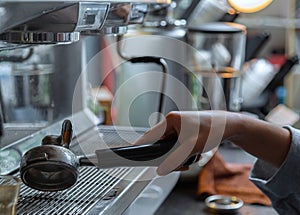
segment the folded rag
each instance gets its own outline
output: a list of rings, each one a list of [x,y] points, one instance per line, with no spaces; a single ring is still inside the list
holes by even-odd
[[[211,195],[220,194],[226,195],[235,196],[243,200],[247,204],[257,204],[269,206],[272,204],[268,197],[251,182],[248,177],[251,169],[252,164],[240,164],[226,163],[221,156],[219,152],[216,152],[212,159],[203,167],[199,175],[198,183],[198,187],[197,194],[203,199]]]

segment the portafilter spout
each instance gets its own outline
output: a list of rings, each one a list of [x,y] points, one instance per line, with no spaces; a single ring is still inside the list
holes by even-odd
[[[95,165],[101,168],[144,166],[157,166],[165,159],[164,155],[168,154],[175,145],[177,138],[170,138],[166,140],[160,140],[154,143],[142,145],[135,145],[123,147],[96,150],[94,155],[77,157],[69,148],[72,137],[72,125],[70,120],[65,120],[62,125],[61,134],[58,136],[50,135],[43,138],[42,145],[31,149],[24,154],[21,160],[20,169],[20,175],[23,182],[28,186],[37,190],[46,191],[57,191],[66,189],[72,186],[76,183],[79,176],[78,166],[90,166]],[[189,165],[197,160],[199,156],[188,157],[184,165]]]

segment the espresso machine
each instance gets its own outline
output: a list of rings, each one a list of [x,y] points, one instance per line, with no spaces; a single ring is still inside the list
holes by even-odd
[[[189,29],[199,22],[194,23],[192,19],[197,19],[204,22],[221,20],[228,11],[221,7],[220,17],[208,17],[201,19],[198,15],[216,15],[212,13],[203,13],[204,4],[210,5],[211,0],[191,1],[177,1],[177,5],[191,5],[183,9],[184,13],[172,10],[174,3],[167,0],[137,0],[123,1],[111,0],[107,1],[97,0],[92,1],[78,0],[63,1],[59,0],[5,0],[0,2],[0,102],[2,111],[1,124],[0,174],[5,175],[12,174],[19,176],[19,169],[22,156],[33,148],[40,146],[43,138],[48,137],[51,143],[60,142],[65,131],[63,125],[66,118],[72,122],[74,134],[69,148],[77,156],[92,153],[96,147],[120,147],[132,143],[152,125],[162,119],[162,115],[172,110],[192,110],[199,109],[194,99],[199,96],[198,88],[194,89],[195,76],[189,72],[196,68],[193,64],[199,50],[189,40]],[[153,214],[164,200],[178,180],[179,173],[172,173],[164,177],[156,177],[154,167],[125,167],[104,169],[87,166],[82,166],[75,171],[79,178],[75,185],[67,189],[56,192],[45,192],[31,188],[22,183],[17,210],[19,214]],[[103,73],[102,69],[105,64],[109,73],[113,74],[118,85],[112,107],[119,111],[114,126],[103,125],[102,111],[95,112],[96,103],[90,92],[109,79]],[[109,37],[108,50],[103,44],[103,39]],[[168,19],[173,15],[177,15],[176,19]],[[49,159],[46,152],[44,158]],[[153,122],[147,122],[153,117]]]
[[[1,97],[2,121],[0,153],[0,175],[19,175],[20,160],[25,153],[35,147],[40,146],[43,138],[61,133],[61,128],[64,120],[69,119],[73,126],[73,133],[70,148],[75,155],[87,154],[95,147],[119,147],[132,143],[148,129],[144,127],[108,126],[103,124],[102,114],[96,115],[89,106],[90,96],[89,90],[102,82],[101,65],[101,40],[105,35],[121,35],[127,32],[128,26],[143,23],[145,16],[151,5],[168,5],[170,1],[145,1],[141,0],[125,1],[86,1],[34,0],[30,1],[16,0],[5,0],[0,3],[0,43]],[[31,188],[22,183],[17,208],[17,214],[140,214],[142,209],[144,214],[152,214],[166,197],[178,180],[179,174],[173,173],[166,177],[160,178],[155,177],[155,169],[150,167],[122,167],[102,169],[86,166],[78,169],[80,176],[76,184],[68,189],[56,192],[45,192]]]

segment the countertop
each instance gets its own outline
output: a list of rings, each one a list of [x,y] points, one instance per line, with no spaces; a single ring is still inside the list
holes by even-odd
[[[203,201],[200,201],[197,196],[196,193],[198,181],[198,175],[200,170],[201,172],[201,167],[194,166],[191,170],[182,173],[176,185],[168,197],[155,213],[155,215],[187,215],[212,214],[207,208]],[[219,147],[219,151],[224,159],[229,162],[250,163],[254,162],[255,158],[236,147],[227,145]],[[275,215],[279,214],[271,207],[252,205],[245,205],[235,214],[248,215]]]

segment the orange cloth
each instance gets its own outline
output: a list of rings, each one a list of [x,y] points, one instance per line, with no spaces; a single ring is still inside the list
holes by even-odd
[[[201,199],[211,195],[220,194],[226,195],[235,196],[243,200],[247,204],[259,204],[269,206],[271,205],[271,202],[267,196],[252,183],[249,179],[249,173],[251,169],[251,164],[238,164],[226,163],[218,152],[214,156],[203,168],[200,173],[198,183],[198,196],[199,194]]]

